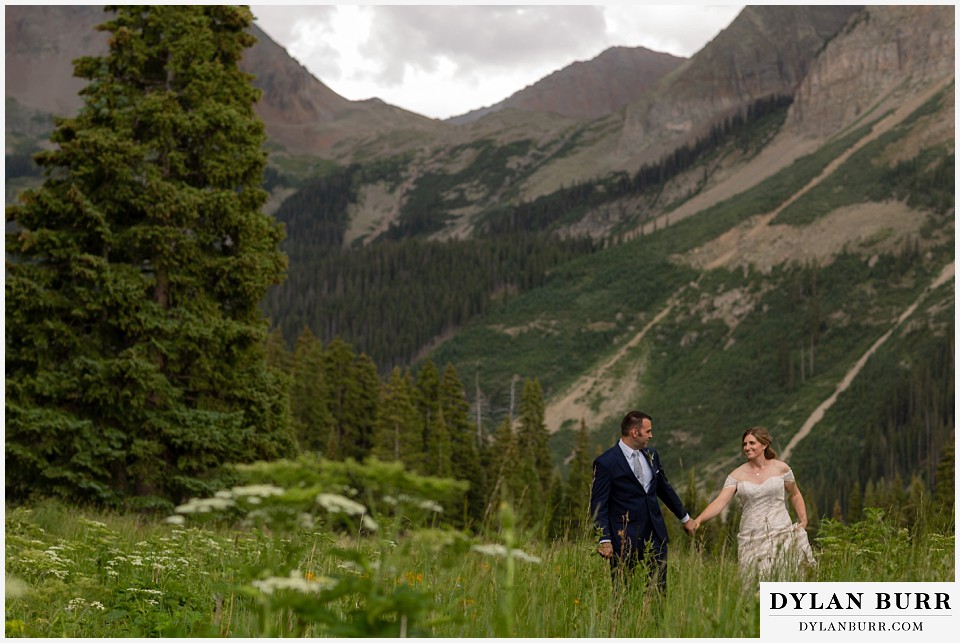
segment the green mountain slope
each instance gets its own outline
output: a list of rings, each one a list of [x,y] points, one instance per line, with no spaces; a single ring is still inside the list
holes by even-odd
[[[715,486],[739,456],[739,435],[746,426],[761,424],[771,429],[781,450],[870,347],[889,330],[894,334],[870,359],[823,419],[793,450],[803,479],[813,482],[812,497],[820,506],[842,500],[830,489],[839,469],[847,490],[886,478],[910,479],[920,461],[928,473],[934,469],[942,447],[953,440],[952,356],[954,351],[952,278],[928,293],[908,319],[898,320],[953,262],[953,143],[929,146],[913,161],[891,161],[892,152],[931,129],[952,109],[951,84],[908,115],[865,122],[746,191],[670,226],[554,269],[545,285],[483,315],[431,354],[435,362],[453,362],[466,381],[476,381],[489,405],[484,414],[495,419],[507,413],[512,376],[540,379],[548,401],[547,421],[558,462],[570,454],[581,419],[587,423],[596,449],[615,442],[619,417],[630,408],[643,408],[657,419],[655,438],[672,467],[703,471]],[[922,445],[892,455],[881,452],[905,442]]]

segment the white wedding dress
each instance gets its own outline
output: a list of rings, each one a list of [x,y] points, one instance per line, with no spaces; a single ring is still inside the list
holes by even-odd
[[[750,580],[775,581],[794,580],[801,565],[816,565],[805,529],[791,522],[785,503],[785,482],[794,482],[793,472],[789,469],[785,474],[768,478],[759,484],[748,481],[739,481],[731,476],[727,477],[723,487],[735,486],[743,507],[738,538],[738,555],[741,573],[745,581]]]

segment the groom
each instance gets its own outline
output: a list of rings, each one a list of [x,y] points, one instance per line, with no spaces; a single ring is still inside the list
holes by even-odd
[[[678,495],[670,485],[661,466],[659,456],[653,448],[647,448],[652,436],[652,417],[642,411],[631,411],[621,421],[621,438],[618,443],[594,460],[594,475],[591,496],[591,510],[595,523],[601,534],[598,551],[605,558],[609,559],[613,577],[617,578],[618,569],[624,572],[624,580],[642,559],[649,567],[651,576],[662,594],[666,592],[667,550],[668,536],[658,498],[681,520],[688,534],[692,534],[696,528]]]

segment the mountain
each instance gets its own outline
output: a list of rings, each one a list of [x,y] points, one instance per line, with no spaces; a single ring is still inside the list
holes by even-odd
[[[402,129],[414,132],[443,128],[441,123],[376,100],[350,101],[336,94],[292,58],[255,24],[250,30],[258,42],[245,53],[241,66],[256,77],[254,84],[264,92],[256,108],[265,124],[268,136],[275,145],[292,154],[335,155],[332,150],[346,139],[364,139],[377,134]],[[101,6],[10,5],[6,7],[5,53],[6,69],[6,97],[32,113],[44,113],[63,116],[75,113],[82,103],[78,93],[86,81],[73,77],[72,61],[80,56],[104,54],[107,46],[106,35],[94,29],[110,17]]]
[[[694,474],[713,491],[738,456],[738,436],[747,425],[765,425],[774,433],[775,447],[797,472],[814,515],[850,507],[881,485],[947,484],[941,467],[954,441],[955,55],[954,6],[749,6],[715,39],[609,114],[580,118],[575,97],[542,81],[516,94],[518,101],[464,123],[431,122],[380,103],[344,103],[274,49],[258,64],[268,117],[275,216],[287,226],[288,280],[269,295],[263,306],[290,346],[306,326],[326,343],[339,336],[373,357],[382,371],[415,366],[422,357],[453,365],[470,389],[470,403],[487,434],[510,415],[517,378],[537,378],[545,395],[545,420],[558,466],[570,455],[581,421],[590,431],[591,450],[612,443],[623,410],[639,407],[653,414],[668,470]],[[13,140],[11,122],[28,129],[40,116],[10,90],[10,66],[29,66],[34,78],[60,78],[39,63],[67,59],[57,31],[43,31],[48,41],[11,63],[11,6],[8,10],[8,169]],[[282,143],[299,135],[303,144],[293,152]]]
[[[448,119],[449,123],[460,124],[471,123],[488,114],[505,109],[514,109],[532,112],[552,112],[574,119],[596,119],[607,115],[637,99],[657,81],[680,64],[683,58],[643,48],[612,47],[588,62],[576,62],[519,91],[497,104]]]

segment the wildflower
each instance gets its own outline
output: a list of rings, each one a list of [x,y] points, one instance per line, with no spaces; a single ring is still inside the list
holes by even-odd
[[[377,523],[368,515],[364,514],[361,519],[361,526],[369,531],[377,531],[379,527]]]
[[[313,515],[305,512],[298,513],[298,523],[301,528],[307,530],[312,530],[315,526],[315,521]]]
[[[250,485],[233,487],[231,491],[236,496],[258,497],[262,498],[271,496],[282,495],[285,493],[285,489],[272,485],[265,484],[261,485]]]
[[[472,545],[472,550],[485,555],[502,556],[506,554],[506,550],[505,546],[498,544],[490,544],[488,545]]]
[[[183,515],[172,515],[164,519],[164,523],[175,525],[184,525],[186,520]]]
[[[84,598],[77,597],[70,600],[65,608],[68,612],[78,608],[84,608],[87,604]]]
[[[503,556],[507,554],[507,550],[505,546],[498,544],[490,544],[486,545],[472,545],[472,550],[485,555],[496,556]],[[510,555],[514,558],[529,563],[538,564],[541,562],[540,558],[527,553],[519,549],[512,549]]]
[[[330,513],[345,513],[349,515],[363,515],[367,511],[364,505],[338,494],[321,493],[317,495],[316,502]]]
[[[90,607],[103,611],[105,610],[105,606],[100,602],[98,601],[94,601],[89,604]]]
[[[208,513],[217,510],[224,510],[235,506],[235,501],[228,498],[215,498],[200,499],[194,498],[185,504],[177,506],[174,510],[178,514],[193,513]]]
[[[542,561],[540,558],[533,555],[527,553],[519,549],[512,549],[512,556],[517,559],[526,562],[534,564],[538,564]]]
[[[436,513],[443,513],[443,507],[438,503],[434,501],[430,500],[424,500],[419,504],[419,508],[432,511]]]
[[[252,585],[259,588],[262,593],[270,595],[279,590],[292,590],[307,593],[314,593],[324,589],[330,589],[336,585],[336,581],[330,578],[313,576],[310,580],[300,574],[299,570],[292,570],[288,577],[274,577],[253,581]]]

